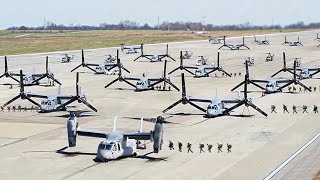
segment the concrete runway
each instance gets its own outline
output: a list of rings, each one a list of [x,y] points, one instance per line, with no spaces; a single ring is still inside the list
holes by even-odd
[[[162,114],[163,110],[181,97],[181,92],[174,91],[166,92],[151,91],[143,92],[136,92],[126,84],[118,82],[106,89],[103,87],[117,76],[110,75],[96,75],[84,68],[80,68],[80,84],[82,89],[89,98],[89,102],[98,109],[97,113],[88,113],[95,116],[79,118],[80,128],[111,131],[113,116],[118,115],[118,130],[139,130],[140,122],[125,117],[154,117],[161,115],[165,117],[174,116],[167,120],[181,124],[167,124],[164,136],[164,149],[158,154],[149,155],[164,160],[152,160],[148,158],[128,158],[117,161],[97,164],[93,161],[97,147],[101,139],[78,137],[77,147],[66,149],[64,154],[56,151],[68,146],[66,128],[66,118],[58,116],[69,114],[65,112],[58,112],[47,114],[41,114],[34,112],[0,112],[0,179],[100,179],[104,178],[113,179],[163,179],[167,178],[176,179],[262,179],[316,134],[320,131],[319,115],[312,112],[313,105],[320,105],[320,84],[319,79],[301,81],[308,86],[317,86],[317,92],[304,92],[295,94],[283,93],[272,94],[261,98],[261,92],[253,92],[249,94],[255,104],[270,115],[266,118],[250,107],[249,110],[253,117],[236,117],[228,116],[211,119],[207,119],[202,116],[200,111],[188,105],[179,105],[170,110],[167,114]],[[306,31],[287,35],[287,41],[296,40],[299,34],[304,47],[290,47],[281,45],[284,39],[284,34],[268,36],[271,45],[261,45],[251,44],[253,37],[246,38],[246,44],[252,49],[238,51],[220,50],[220,57],[221,63],[226,71],[234,73],[242,73],[242,77],[223,77],[217,72],[218,77],[212,77],[197,79],[186,73],[186,86],[188,95],[199,97],[214,97],[217,89],[218,97],[233,98],[237,97],[237,93],[229,90],[244,80],[244,58],[250,56],[255,57],[255,65],[250,68],[250,78],[255,79],[268,79],[273,73],[282,68],[282,52],[286,52],[288,66],[292,66],[294,57],[302,57],[302,64],[306,67],[319,67],[320,49],[316,47],[319,43],[314,40],[318,31]],[[190,50],[194,52],[193,59],[183,61],[187,65],[194,65],[200,55],[208,56],[210,62],[216,62],[217,50],[220,45],[213,45],[205,41],[197,41],[182,43],[169,43],[169,52],[177,61],[168,63],[168,70],[173,69],[179,65],[179,50]],[[81,62],[81,51],[75,53],[75,60],[68,64],[60,64],[62,53],[49,53],[50,69],[62,83],[62,94],[71,95],[75,94],[75,73],[69,72]],[[163,63],[150,63],[144,59],[132,62],[138,55],[127,55],[120,52],[120,57],[125,67],[130,70],[132,74],[124,74],[128,77],[141,77],[145,71],[150,78],[162,76]],[[44,71],[46,53],[33,55],[9,56],[9,71],[17,72],[21,68],[27,73],[33,73],[33,66],[38,73]],[[116,53],[114,48],[85,51],[85,58],[87,63],[103,63],[104,55]],[[3,104],[19,93],[19,89],[16,85],[12,90],[5,86],[0,86],[0,103]],[[45,94],[56,94],[59,89],[55,87],[26,87],[26,92]],[[145,47],[145,53],[165,53],[165,45],[159,44]],[[199,153],[199,143],[214,144],[213,153]],[[175,146],[179,140],[185,145],[182,153],[177,150],[170,151],[168,147],[169,140],[173,141]],[[170,76],[171,80],[180,88],[182,84],[179,71]],[[268,52],[275,53],[275,62],[265,62],[265,57]],[[32,106],[28,101],[18,100],[11,105]],[[187,141],[193,144],[193,154],[185,152]],[[231,114],[248,113],[245,107],[240,107]],[[216,143],[223,143],[223,153],[216,153]],[[152,144],[148,144],[147,150],[138,150],[142,155],[152,151]],[[282,104],[288,105],[290,114],[282,114]],[[271,104],[276,105],[278,113],[269,114]],[[153,129],[153,124],[145,122],[144,130],[149,131]],[[298,115],[292,115],[292,105],[298,105]],[[77,109],[88,110],[85,105],[74,103]],[[232,143],[232,153],[227,153],[226,144]],[[309,113],[302,114],[302,105],[307,105]],[[277,77],[292,78],[291,74],[283,73]],[[232,38],[229,42],[241,42],[243,38]],[[0,83],[14,82],[9,79],[3,78]],[[285,173],[281,178],[290,177],[291,173]],[[249,85],[249,90],[258,91],[254,87]],[[4,68],[4,63],[0,63],[1,73]],[[207,104],[203,103],[202,107],[206,108]],[[41,99],[35,99],[40,103]]]

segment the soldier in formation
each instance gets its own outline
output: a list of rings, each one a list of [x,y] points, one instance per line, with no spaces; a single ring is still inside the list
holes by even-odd
[[[318,113],[318,108],[315,104],[313,110],[315,114]]]
[[[182,148],[183,144],[180,142],[178,142],[179,151],[182,152]]]
[[[285,112],[289,113],[289,112],[286,105],[283,105],[283,113],[287,113]]]
[[[192,148],[191,150],[192,146],[189,142],[187,145],[188,152],[187,150],[188,154],[189,152],[193,153]]]
[[[199,144],[200,153],[202,152],[206,152],[202,149],[204,148],[204,144]]]
[[[173,143],[172,141],[169,141],[169,148],[170,150],[174,150]]]
[[[227,143],[227,149],[228,153],[232,153],[231,152],[232,145]]]
[[[308,113],[307,108],[307,106],[305,105],[303,105],[303,113],[306,113],[304,112]]]
[[[277,113],[276,110],[275,112],[276,106],[275,105],[271,105],[271,113],[274,113],[272,112]]]
[[[293,114],[296,113],[297,114],[296,108],[297,108],[294,104],[292,108],[293,110]]]
[[[211,153],[212,145],[213,144],[207,144],[208,149],[209,153]]]
[[[217,143],[218,154],[220,152],[224,152],[222,150],[223,144],[221,144]]]

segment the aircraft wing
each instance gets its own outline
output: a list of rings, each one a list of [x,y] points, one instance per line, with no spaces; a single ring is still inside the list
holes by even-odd
[[[191,101],[198,102],[202,102],[211,103],[212,101],[212,99],[204,98],[191,97],[187,98]]]
[[[128,77],[123,78],[127,80],[132,80],[139,81],[140,79],[141,78],[136,78]]]
[[[121,134],[125,137],[128,137],[129,139],[144,140],[150,140],[152,135],[151,136],[151,132],[124,132]]]
[[[319,71],[320,69],[320,68],[308,68],[309,71]]]
[[[268,83],[270,81],[266,80],[251,80],[252,82],[259,83]]]
[[[36,94],[31,94],[27,93],[26,95],[29,97],[40,98],[48,98],[48,96]]]
[[[77,129],[77,134],[80,136],[92,137],[101,138],[106,138],[108,137],[108,133],[100,131],[96,131],[86,130]]]
[[[288,83],[292,80],[286,80],[288,79],[284,80],[277,80],[278,83]]]
[[[198,67],[185,66],[184,65],[185,68],[192,69],[198,69]]]
[[[70,99],[74,97],[75,96],[63,96],[59,95],[58,94],[57,99]]]
[[[221,99],[221,102],[226,103],[239,103],[240,101],[240,100],[235,98],[232,98],[228,99]]]
[[[99,66],[99,64],[92,64],[90,63],[85,65],[92,66]]]
[[[158,81],[162,78],[148,78],[149,81]]]
[[[300,68],[296,68],[296,71],[302,71],[302,69]],[[294,71],[294,68],[286,68],[289,70]]]

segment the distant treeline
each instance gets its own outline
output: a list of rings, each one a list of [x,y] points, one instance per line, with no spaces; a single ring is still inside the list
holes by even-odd
[[[77,25],[72,25],[74,24],[68,25],[58,24],[51,22],[47,22],[46,26],[32,27],[23,26],[17,27],[11,27],[6,30],[68,30],[159,30],[184,30],[197,31],[202,30],[203,26],[201,22],[164,22],[160,24],[155,26],[151,26],[146,23],[142,25],[134,21],[126,20],[116,24],[101,23],[99,26]],[[299,21],[299,22],[285,26],[275,25],[264,25],[262,26],[252,25],[249,23],[230,25],[218,25],[208,24],[204,25],[205,31],[226,30],[253,30],[276,29],[305,29],[320,28],[320,22],[307,24],[303,22]]]

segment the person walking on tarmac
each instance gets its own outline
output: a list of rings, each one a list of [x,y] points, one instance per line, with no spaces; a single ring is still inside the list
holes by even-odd
[[[293,108],[293,114],[296,113],[297,114],[296,108],[297,108],[294,104],[292,108]]]
[[[283,105],[283,113],[287,113],[285,112],[289,113],[289,112],[286,105]]]
[[[211,153],[212,145],[213,144],[207,144],[208,149],[209,153]]]
[[[275,112],[276,106],[275,105],[271,105],[271,113],[274,113],[272,112],[277,113],[276,110]]]
[[[174,150],[173,143],[172,141],[169,141],[169,146],[170,150]]]
[[[313,110],[315,114],[318,113],[318,108],[315,104]]]
[[[308,113],[307,108],[307,106],[305,105],[303,105],[303,113],[306,113],[304,112]]]
[[[183,144],[180,142],[178,142],[179,152],[182,152],[182,148]]]
[[[188,152],[187,150],[188,154],[189,152],[193,153],[193,151],[191,149],[192,146],[189,142],[187,145]]]
[[[200,152],[200,153],[205,152],[203,149],[204,148],[204,144],[199,144]]]

